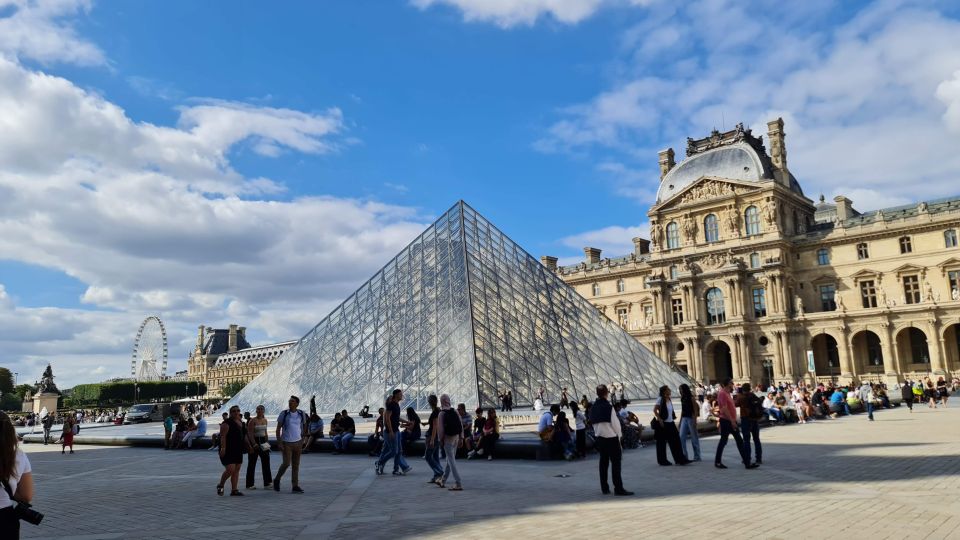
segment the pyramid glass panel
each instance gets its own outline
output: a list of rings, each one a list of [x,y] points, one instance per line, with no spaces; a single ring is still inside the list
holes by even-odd
[[[545,388],[547,402],[558,402],[561,389],[566,386],[571,397],[592,393],[597,383],[620,383],[629,398],[653,398],[662,383],[675,387],[689,378],[664,363],[461,200],[230,401],[248,411],[263,403],[271,414],[284,409],[288,395],[300,395],[304,405],[315,394],[319,411],[359,410],[364,404],[376,409],[394,387],[404,389],[405,405],[424,410],[430,394],[448,393],[455,402],[496,407],[499,392],[512,390],[516,406],[530,405],[541,386]]]

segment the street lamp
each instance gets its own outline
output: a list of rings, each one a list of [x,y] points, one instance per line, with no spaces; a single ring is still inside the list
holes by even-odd
[[[138,403],[139,401],[138,396],[139,388],[138,383],[135,382],[135,403]]]
[[[17,384],[18,374],[17,372],[14,372],[14,386],[18,385]]]

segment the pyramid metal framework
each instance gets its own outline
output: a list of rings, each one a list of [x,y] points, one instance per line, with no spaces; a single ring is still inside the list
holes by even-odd
[[[405,405],[425,411],[429,394],[449,393],[454,403],[496,407],[499,392],[511,390],[517,407],[532,404],[540,386],[546,388],[546,402],[558,402],[561,389],[567,387],[571,398],[585,394],[592,397],[597,384],[621,383],[628,399],[654,399],[660,384],[675,388],[689,378],[657,357],[461,200],[229,401],[250,412],[262,403],[270,414],[284,409],[289,395],[299,395],[305,404],[310,396],[316,395],[318,411],[327,412],[342,410],[357,411],[366,404],[375,410],[394,387],[404,389]]]

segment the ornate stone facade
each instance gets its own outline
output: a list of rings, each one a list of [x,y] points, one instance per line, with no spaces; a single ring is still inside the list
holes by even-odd
[[[187,379],[203,382],[207,387],[207,397],[220,396],[223,385],[237,381],[248,382],[260,374],[287,349],[297,342],[292,341],[253,347],[245,340],[245,328],[237,325],[230,325],[229,329],[216,329],[204,326],[199,327],[196,347],[188,360]]]
[[[650,208],[651,242],[635,239],[636,251],[625,257],[603,258],[596,252],[590,261],[556,269],[563,279],[667,362],[678,364],[697,380],[714,381],[729,375],[740,381],[796,380],[800,377],[839,380],[901,380],[906,377],[960,373],[960,197],[860,213],[842,196],[816,203],[805,196],[787,167],[784,125],[779,118],[767,124],[772,155],[767,155],[761,140],[742,127],[697,141],[690,138],[685,161],[675,165],[661,157],[662,180],[657,202]]]

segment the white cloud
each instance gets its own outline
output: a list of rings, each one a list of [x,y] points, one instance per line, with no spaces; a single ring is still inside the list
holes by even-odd
[[[90,10],[91,0],[0,0],[0,13],[7,14],[0,17],[0,53],[6,53],[22,58],[27,58],[47,64],[59,62],[81,65],[101,65],[106,63],[106,58],[99,48],[78,36],[69,23],[63,19]]]
[[[567,24],[575,24],[593,15],[606,0],[411,0],[412,4],[421,9],[426,9],[435,5],[442,4],[454,7],[463,13],[464,21],[474,21],[491,22],[505,28],[521,25],[533,25],[540,17],[549,16],[559,22]]]
[[[283,189],[283,184],[270,178],[248,177],[231,167],[230,154],[249,150],[268,157],[287,152],[325,154],[343,147],[343,116],[338,109],[310,112],[211,100],[194,101],[179,108],[180,118],[175,128],[132,120],[122,108],[63,79],[27,68],[13,60],[0,58],[0,258],[57,269],[88,285],[81,300],[96,310],[16,307],[0,288],[0,344],[17,371],[34,372],[51,359],[65,384],[89,381],[97,367],[106,366],[113,376],[126,374],[134,330],[146,314],[158,313],[169,323],[172,369],[184,362],[198,324],[244,323],[259,340],[297,338],[420,232],[429,220],[413,209],[365,200],[316,195],[276,201],[268,196]]]
[[[610,226],[599,229],[584,232],[562,238],[559,243],[570,248],[581,249],[585,247],[601,248],[603,257],[615,257],[627,255],[633,252],[634,248],[632,241],[634,237],[649,238],[649,222],[645,222],[639,225],[626,227],[622,226]]]
[[[633,197],[657,189],[656,149],[671,145],[682,154],[685,136],[702,136],[715,127],[728,129],[741,120],[765,135],[766,121],[780,115],[785,116],[790,168],[810,196],[843,188],[864,198],[853,202],[862,210],[884,204],[957,194],[956,172],[960,167],[960,80],[960,22],[919,3],[893,1],[871,5],[839,25],[831,4],[762,2],[750,9],[733,1],[709,0],[666,10],[650,9],[648,19],[625,34],[623,57],[616,65],[617,80],[591,100],[565,108],[534,147],[544,151],[565,151],[580,158],[592,155],[622,167],[624,181],[615,190]],[[650,171],[645,179],[636,177],[635,171]]]

